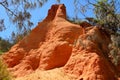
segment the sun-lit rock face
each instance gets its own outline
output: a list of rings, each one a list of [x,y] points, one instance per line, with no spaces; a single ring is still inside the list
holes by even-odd
[[[85,30],[86,30],[86,33],[82,35],[80,35],[77,42],[76,43],[77,45],[73,48],[72,53],[68,61],[64,67],[64,71],[65,69],[66,73],[68,73],[76,75],[79,80],[116,80],[115,76],[114,75],[115,70],[114,65],[110,62],[109,62],[107,54],[109,52],[107,46],[110,41],[105,32],[104,32],[100,30],[96,27],[94,27],[92,28],[87,31],[87,27]]]
[[[61,5],[53,5],[49,11],[48,10],[48,15],[45,20],[42,21],[44,22],[40,22],[31,32],[28,36],[27,36],[21,41],[11,48],[11,50],[4,55],[3,58],[6,63],[7,63],[9,68],[10,68],[11,72],[17,76],[23,76],[37,69],[44,70],[52,69],[57,67],[61,67],[65,65],[69,58],[71,54],[72,50],[72,44],[73,44],[75,39],[77,39],[79,35],[83,33],[83,30],[81,26],[77,25],[71,23],[66,20],[66,12],[65,7],[62,3]]]
[[[107,59],[108,47],[107,47],[110,41],[109,37],[105,31],[99,29],[98,27],[92,26],[86,22],[80,25],[71,23],[66,20],[66,10],[64,4],[59,4],[61,5],[53,5],[49,11],[48,12],[48,16],[34,28],[31,32],[31,33],[18,43],[11,48],[8,52],[3,55],[3,59],[4,61],[8,66],[8,68],[12,74],[16,77],[17,77],[17,80],[118,80],[115,76],[116,70],[112,63]]]

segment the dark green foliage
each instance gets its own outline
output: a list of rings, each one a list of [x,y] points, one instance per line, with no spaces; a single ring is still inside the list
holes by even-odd
[[[120,45],[119,47],[120,43],[120,34],[117,32],[119,32],[118,30],[120,27],[120,13],[117,12],[120,12],[116,9],[120,8],[120,5],[119,0],[113,1],[115,0],[99,0],[95,5],[95,11],[94,9],[96,17],[98,20],[98,22],[96,22],[111,35],[111,39],[112,43],[110,43],[109,48],[110,48],[110,52],[109,55],[111,59],[112,62],[117,66],[119,63],[120,65],[119,60],[120,62]]]
[[[82,14],[88,22],[92,24],[92,25],[96,25],[101,27],[105,29],[111,34],[117,34],[115,33],[119,30],[117,29],[120,28],[120,0],[83,0],[85,1],[78,0],[74,0],[75,9],[76,15],[77,13],[76,17],[78,14]],[[87,14],[91,12],[92,12],[95,14]]]
[[[108,33],[116,34],[117,31],[120,26],[120,13],[118,13],[117,9],[120,8],[120,5],[119,1],[115,0],[117,1],[111,0],[98,0],[100,1],[96,2],[95,6],[94,4],[95,9],[94,10],[96,17],[98,20],[98,24],[102,27],[108,31],[110,32]],[[119,4],[117,4],[118,2]]]
[[[120,65],[120,36],[111,35],[111,38],[112,42],[109,46],[110,50],[110,58],[111,58],[113,63],[117,66],[118,65]]]
[[[9,40],[5,40],[1,38],[0,39],[0,53],[1,53],[5,52],[9,50],[13,44],[8,41]]]

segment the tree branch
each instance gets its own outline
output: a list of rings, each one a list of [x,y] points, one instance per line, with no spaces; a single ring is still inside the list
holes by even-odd
[[[0,6],[1,5],[8,11],[12,14],[17,17],[17,15],[7,7],[2,3],[5,3],[7,1],[2,1],[4,2],[0,2]]]
[[[5,0],[1,2],[0,3],[1,4],[6,2],[6,0]]]

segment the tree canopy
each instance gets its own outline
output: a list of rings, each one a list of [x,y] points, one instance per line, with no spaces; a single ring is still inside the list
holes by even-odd
[[[18,30],[26,31],[30,29],[30,28],[33,24],[33,22],[29,19],[31,19],[31,15],[30,10],[37,8],[35,7],[40,7],[46,2],[48,1],[46,0],[33,0],[35,1],[29,0],[2,0],[1,2],[0,0],[0,5],[5,9],[8,16],[12,23],[17,26]],[[2,20],[1,18],[0,23],[1,24],[0,29],[1,31],[5,29],[4,22],[3,18]]]
[[[117,30],[120,26],[120,1],[118,0],[88,0],[80,1],[82,0],[74,0],[74,4],[76,15],[76,17],[80,14],[84,15],[87,20],[89,16],[90,17],[94,18],[94,22],[98,24],[108,28],[108,27],[112,29],[112,31],[116,32]],[[29,0],[1,0],[0,3],[1,7],[2,5],[6,11],[7,14],[10,20],[18,29],[19,30],[23,30],[21,31],[25,32],[30,29],[33,24],[33,22],[31,20],[31,14],[30,10],[33,10],[38,7],[42,7],[47,1],[48,3],[48,0],[33,0],[35,1]],[[0,19],[0,31],[5,30],[6,28],[4,24],[4,19]],[[85,15],[91,11],[89,10],[93,11],[93,14],[95,14],[91,16],[89,15],[91,14]],[[60,3],[61,0],[55,0]],[[115,25],[115,27],[112,26]]]

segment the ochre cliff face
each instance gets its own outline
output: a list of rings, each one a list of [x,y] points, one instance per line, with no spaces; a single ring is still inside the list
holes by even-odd
[[[86,23],[82,24],[81,26],[76,24],[71,23],[66,20],[66,11],[65,7],[62,3],[61,5],[53,5],[49,11],[48,12],[48,16],[34,28],[31,32],[31,33],[18,43],[11,48],[8,52],[3,55],[3,59],[4,61],[8,66],[8,68],[13,75],[13,76],[17,77],[17,80],[118,80],[115,76],[115,71],[114,67],[111,62],[105,58],[107,58],[105,54],[109,52],[107,47],[110,41],[110,40],[106,33],[98,28],[96,27],[90,26],[90,24]]]
[[[107,60],[108,58],[106,54],[107,53],[109,52],[107,46],[110,40],[109,39],[105,34],[105,33],[102,32],[96,27],[92,28],[91,29],[87,28],[85,29],[86,30],[87,31],[85,34],[79,36],[78,41],[76,43],[77,45],[73,48],[72,53],[68,61],[64,67],[64,69],[66,72],[67,73],[73,74],[77,76],[79,80],[116,80],[115,76],[112,75],[114,75],[114,71],[111,70],[114,70],[114,66]],[[88,29],[90,30],[88,31],[86,29]]]

